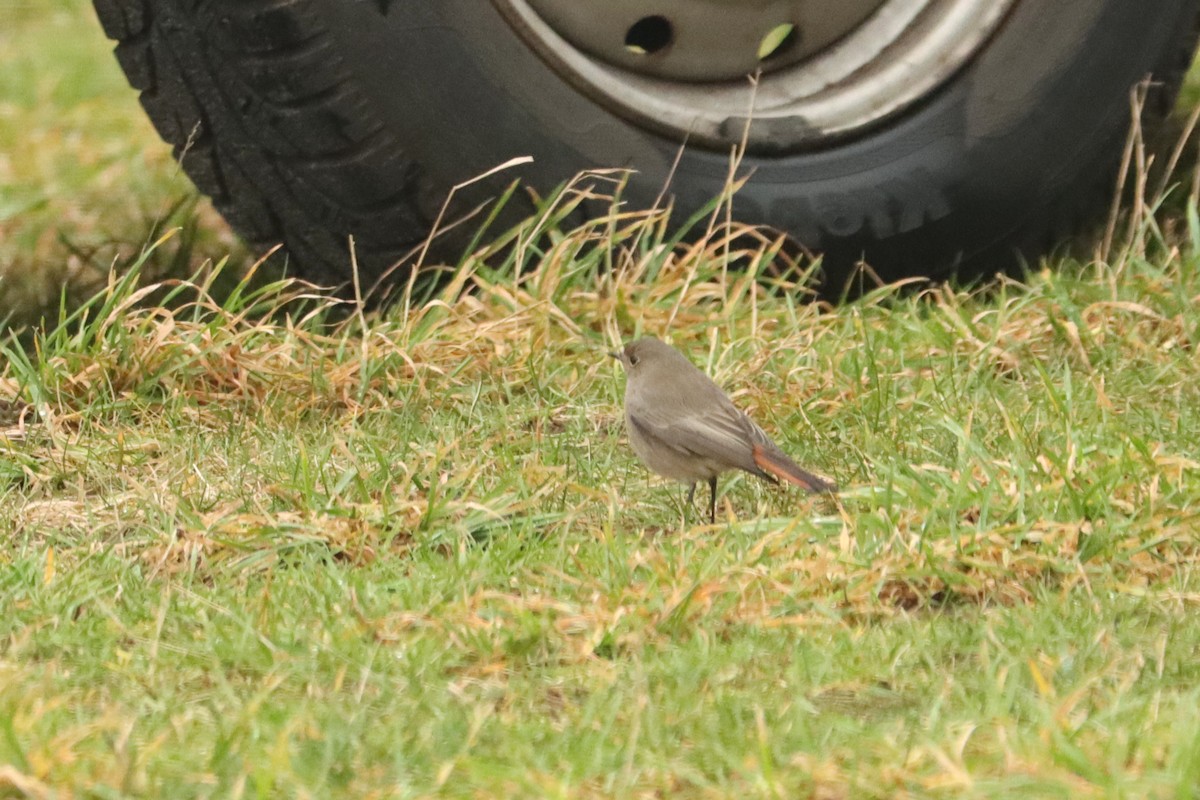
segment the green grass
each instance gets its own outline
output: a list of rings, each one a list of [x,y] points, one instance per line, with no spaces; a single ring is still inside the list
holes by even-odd
[[[798,300],[798,287],[765,277],[774,242],[766,237],[744,254],[751,272],[728,271],[720,232],[690,248],[662,248],[661,217],[649,212],[568,228],[574,187],[545,200],[545,214],[483,245],[510,258],[492,268],[472,258],[433,303],[401,302],[384,316],[349,316],[292,281],[216,293],[225,236],[203,210],[185,247],[179,235],[127,250],[136,268],[33,336],[4,342],[0,364],[0,797],[1015,797],[1192,798],[1200,785],[1200,499],[1200,222],[1194,198],[1177,197],[1178,217],[1143,218],[1108,261],[1055,264],[984,292],[883,290],[836,309]],[[837,503],[740,479],[725,480],[715,526],[684,520],[680,488],[646,474],[621,431],[622,375],[604,351],[642,331],[667,336],[724,385],[799,462],[833,476],[846,488]],[[6,223],[70,238],[108,227],[115,243],[155,241],[154,222],[105,203],[79,183],[77,197],[44,190],[45,212]],[[27,32],[98,36],[73,2],[59,15],[16,15]],[[175,187],[152,177],[128,190],[153,216],[178,201]],[[147,128],[112,160],[114,186],[143,170],[136,153],[153,151]],[[69,251],[5,243],[14,265],[62,267]],[[197,278],[154,285],[162,253],[189,258]],[[131,95],[114,91],[111,126],[138,125]]]

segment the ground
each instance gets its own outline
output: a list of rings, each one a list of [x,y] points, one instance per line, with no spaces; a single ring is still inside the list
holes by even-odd
[[[0,168],[26,188],[0,196],[4,275],[94,275],[90,303],[3,345],[0,369],[0,797],[1005,797],[1191,797],[1200,783],[1200,537],[1200,361],[1200,220],[1189,174],[1158,216],[1136,209],[1120,218],[1114,245],[1082,260],[1055,259],[986,289],[885,290],[837,307],[803,301],[802,287],[767,277],[778,262],[770,236],[746,245],[750,272],[730,271],[720,230],[690,248],[663,249],[654,211],[578,229],[563,220],[574,190],[610,188],[611,176],[583,176],[511,236],[533,243],[498,270],[471,258],[431,304],[414,297],[381,314],[358,314],[294,282],[235,284],[248,259],[174,170],[109,58],[84,3],[26,3],[0,35],[5,100],[0,109]],[[668,337],[723,385],[797,461],[839,480],[839,499],[814,499],[744,477],[725,482],[715,525],[636,461],[621,430],[622,372],[605,351],[641,332]],[[132,266],[104,286],[110,261]]]

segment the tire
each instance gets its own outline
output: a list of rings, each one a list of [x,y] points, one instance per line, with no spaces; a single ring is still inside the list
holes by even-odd
[[[361,270],[379,275],[423,240],[450,188],[518,155],[535,157],[515,175],[543,191],[586,168],[629,165],[637,170],[625,197],[635,204],[652,203],[670,172],[683,137],[600,99],[529,43],[495,3],[474,0],[95,0],[96,11],[121,65],[160,135],[173,146],[186,172],[242,237],[258,247],[283,242],[296,272],[315,281],[344,284],[351,275],[346,236],[353,233]],[[1129,89],[1149,75],[1155,80],[1145,112],[1151,123],[1166,116],[1195,50],[1200,0],[1163,0],[1148,14],[1143,0],[1017,0],[998,27],[961,68],[904,110],[846,135],[795,144],[794,129],[762,132],[742,163],[754,175],[733,203],[737,218],[785,230],[807,249],[824,254],[824,286],[837,291],[863,259],[885,280],[993,272],[1038,255],[1106,202],[1129,126]],[[670,184],[682,217],[720,193],[728,171],[729,147],[701,141],[685,147]],[[515,177],[510,171],[455,195],[468,208]]]

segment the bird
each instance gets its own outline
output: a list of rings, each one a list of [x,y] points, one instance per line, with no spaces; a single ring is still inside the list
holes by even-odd
[[[620,362],[627,377],[624,402],[626,427],[632,449],[652,472],[689,485],[687,503],[693,505],[697,482],[707,481],[710,491],[709,520],[714,524],[718,475],[737,468],[775,484],[781,481],[801,487],[811,493],[837,493],[837,485],[798,466],[771,439],[759,425],[735,406],[723,390],[679,351],[657,338],[644,336],[608,354]]]

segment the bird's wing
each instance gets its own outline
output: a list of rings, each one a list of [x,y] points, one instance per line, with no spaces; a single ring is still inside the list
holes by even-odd
[[[756,475],[768,476],[754,460],[754,444],[770,443],[765,434],[747,417],[731,405],[717,406],[700,413],[682,414],[644,413],[632,418],[637,427],[672,448],[692,456],[717,462],[730,468],[739,468]]]

